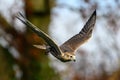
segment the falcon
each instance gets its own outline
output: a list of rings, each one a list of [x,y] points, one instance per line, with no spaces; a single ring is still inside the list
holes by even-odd
[[[77,60],[76,59],[75,53],[79,46],[80,46],[87,41],[89,40],[92,35],[93,30],[96,20],[96,10],[95,10],[90,17],[84,26],[79,33],[75,35],[71,38],[62,44],[63,45],[58,46],[53,39],[37,27],[30,22],[30,21],[25,18],[26,17],[22,15],[24,14],[18,13],[18,15],[16,17],[29,28],[34,32],[40,37],[44,39],[44,41],[48,44],[44,45],[33,45],[36,47],[41,49],[45,49],[47,53],[51,53],[52,55],[58,59],[63,62],[73,61]]]

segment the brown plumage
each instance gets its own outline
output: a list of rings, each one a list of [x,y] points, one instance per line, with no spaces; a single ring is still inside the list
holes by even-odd
[[[92,32],[95,24],[96,18],[96,10],[95,10],[89,19],[80,32],[68,40],[60,46],[59,46],[45,33],[31,23],[20,13],[19,12],[19,16],[16,17],[21,21],[29,28],[33,31],[40,37],[41,37],[45,40],[48,45],[44,46],[38,45],[33,45],[36,47],[42,49],[46,49],[46,52],[49,52],[58,59],[62,61],[63,62],[71,61],[75,61],[75,52],[79,46],[83,44],[85,42],[92,36]]]

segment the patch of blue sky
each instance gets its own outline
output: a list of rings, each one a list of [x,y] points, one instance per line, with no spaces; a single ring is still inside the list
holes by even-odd
[[[117,6],[115,0],[103,0],[105,1],[101,0],[90,0],[90,4],[85,2],[84,0],[56,0],[56,4],[62,4],[70,6],[73,8],[79,8],[77,9],[84,8],[89,8],[89,5],[93,3],[97,3],[98,5],[98,9],[101,11],[103,11],[103,13],[108,13],[109,12],[108,7],[112,8],[110,9],[115,9]]]

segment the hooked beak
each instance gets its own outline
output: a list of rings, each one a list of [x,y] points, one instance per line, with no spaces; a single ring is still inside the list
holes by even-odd
[[[77,57],[73,56],[73,60],[75,63],[76,59],[76,58]]]

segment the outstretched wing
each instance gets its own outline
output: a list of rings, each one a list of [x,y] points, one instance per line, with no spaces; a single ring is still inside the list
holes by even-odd
[[[91,37],[93,29],[95,24],[96,18],[96,10],[95,10],[85,25],[80,32],[71,38],[60,46],[60,49],[64,52],[73,52],[81,45],[85,42]]]
[[[17,18],[29,28],[36,33],[39,37],[43,38],[46,42],[46,43],[55,51],[51,53],[57,58],[59,58],[59,55],[61,55],[61,52],[59,48],[55,42],[45,33],[35,26],[29,21],[20,13],[19,13],[17,17],[16,15]]]

